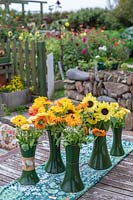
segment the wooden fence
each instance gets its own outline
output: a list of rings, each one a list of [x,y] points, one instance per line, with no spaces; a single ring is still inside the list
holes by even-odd
[[[44,83],[44,88],[46,88],[46,71],[45,69],[45,74],[38,73],[39,70],[38,69],[39,67],[46,68],[46,61],[45,52],[46,54],[45,48],[45,44],[44,44],[42,49],[42,45],[37,45],[37,41],[33,40],[29,42],[28,40],[23,41],[19,41],[15,39],[13,40],[9,40],[5,42],[2,40],[0,41],[1,45],[5,49],[7,53],[10,58],[10,62],[12,63],[12,77],[16,75],[16,76],[20,76],[21,79],[27,88],[33,86],[36,94],[40,93],[39,92],[39,81],[40,83],[40,87],[42,88]],[[46,90],[44,93],[46,94]],[[43,95],[42,91],[41,94],[42,95]],[[38,49],[41,48],[41,50]],[[42,64],[43,66],[43,67],[41,66]],[[38,50],[38,54],[37,52]],[[40,61],[41,59],[41,63]]]

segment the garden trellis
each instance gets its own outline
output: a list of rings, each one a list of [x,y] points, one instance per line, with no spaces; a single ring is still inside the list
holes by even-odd
[[[22,6],[22,14],[24,18],[25,14],[25,7],[24,9],[25,4],[32,3],[39,3],[40,5],[40,19],[42,24],[43,18],[43,4],[47,4],[47,1],[41,0],[0,0],[0,4],[4,4],[5,5],[5,9],[9,11],[9,6],[11,3],[15,3],[23,5]]]

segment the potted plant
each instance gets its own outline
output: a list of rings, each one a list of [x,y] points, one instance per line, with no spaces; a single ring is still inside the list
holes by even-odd
[[[110,58],[106,60],[105,64],[107,69],[113,70],[117,70],[119,65],[119,62],[114,58]]]
[[[97,70],[105,70],[106,68],[106,67],[105,63],[107,58],[106,57],[96,56],[97,66]]]
[[[15,108],[21,105],[23,105],[29,103],[31,99],[31,94],[29,88],[25,88],[20,78],[20,77],[15,76],[10,82],[9,84],[1,86],[0,89],[0,97],[2,104],[4,104],[10,109],[15,110]]]

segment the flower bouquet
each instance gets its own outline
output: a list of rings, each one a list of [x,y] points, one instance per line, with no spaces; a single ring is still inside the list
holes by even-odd
[[[94,143],[92,152],[89,163],[89,166],[95,169],[105,169],[111,166],[111,162],[108,151],[106,143],[106,132],[108,131],[110,124],[110,119],[113,113],[113,110],[110,104],[106,102],[98,102],[95,97],[93,97],[91,93],[90,93],[86,95],[82,101],[78,106],[79,111],[81,115],[84,126],[87,127],[94,136]]]
[[[66,114],[65,118],[64,116],[64,121],[65,127],[63,131],[62,138],[63,139],[66,152],[66,170],[63,182],[62,181],[61,188],[66,192],[77,192],[83,189],[84,187],[83,183],[80,176],[79,167],[79,160],[80,148],[82,144],[87,142],[88,140],[89,142],[88,130],[86,133],[86,130],[82,123],[81,117],[79,112],[75,107],[75,112],[72,113],[72,112]]]
[[[39,180],[35,170],[35,152],[39,137],[43,134],[43,129],[45,128],[47,121],[46,122],[46,117],[41,118],[37,116],[35,117],[31,117],[27,119],[27,118],[21,115],[19,115],[12,118],[11,121],[16,127],[17,129],[16,134],[16,138],[19,144],[21,153],[22,155],[22,174],[20,178],[17,180],[23,185],[35,185]]]
[[[113,156],[120,156],[124,155],[124,150],[122,144],[122,130],[125,123],[125,120],[128,113],[130,113],[130,110],[124,108],[119,106],[117,103],[111,103],[114,108],[114,113],[112,117],[111,118],[111,126],[113,133],[113,142],[112,147],[110,153]]]

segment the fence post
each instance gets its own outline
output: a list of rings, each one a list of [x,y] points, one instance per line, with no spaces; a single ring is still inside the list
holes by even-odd
[[[37,56],[38,72],[38,91],[40,96],[47,96],[47,91],[46,76],[46,55],[45,42],[37,42]]]

